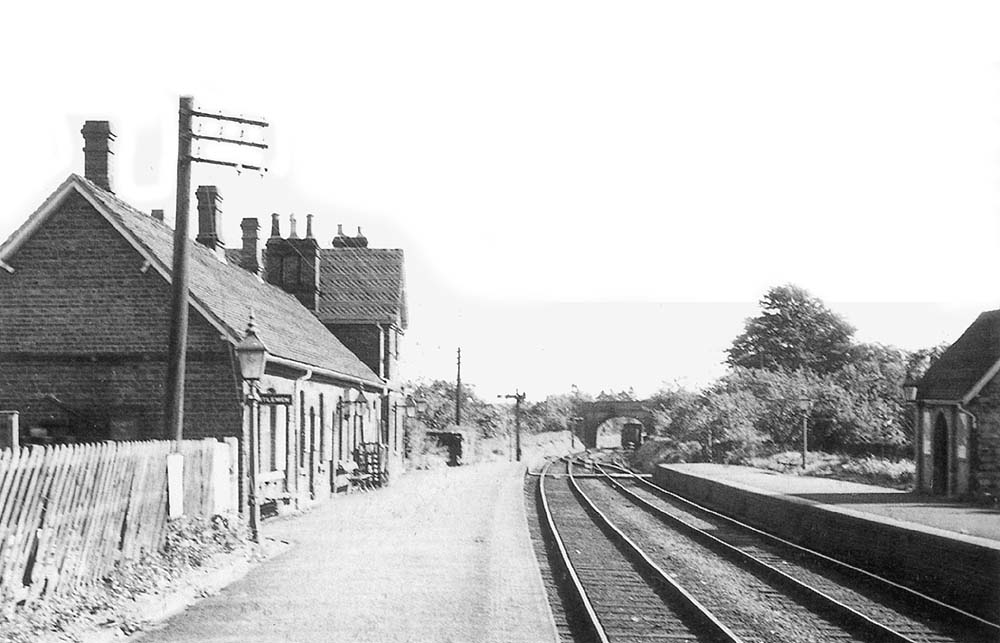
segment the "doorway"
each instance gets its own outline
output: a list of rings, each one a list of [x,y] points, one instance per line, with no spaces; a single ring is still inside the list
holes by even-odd
[[[948,471],[949,467],[948,448],[948,425],[943,413],[939,413],[935,423],[932,448],[932,492],[937,495],[945,495],[948,491]]]

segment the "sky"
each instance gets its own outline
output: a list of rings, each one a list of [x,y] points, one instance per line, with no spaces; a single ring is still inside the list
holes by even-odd
[[[199,108],[268,119],[266,175],[196,165],[192,185],[216,184],[224,198],[225,242],[237,247],[242,217],[313,213],[320,243],[327,246],[339,222],[351,233],[360,226],[373,246],[405,249],[410,323],[404,342],[407,376],[453,379],[456,346],[463,347],[463,377],[487,397],[520,389],[537,399],[577,386],[587,391],[634,389],[643,396],[668,383],[701,386],[724,372],[724,352],[767,288],[789,282],[805,288],[857,326],[858,338],[913,349],[955,340],[980,310],[998,308],[1000,286],[996,281],[1000,144],[1000,6],[992,2],[518,2],[470,2],[277,4],[273,3],[23,3],[0,24],[3,142],[0,158],[0,237],[8,236],[70,172],[83,173],[80,128],[84,119],[110,119],[115,134],[114,187],[118,195],[141,209],[174,209],[178,96],[193,95]]]

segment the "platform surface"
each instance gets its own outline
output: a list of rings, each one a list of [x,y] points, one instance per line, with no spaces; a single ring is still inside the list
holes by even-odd
[[[407,474],[388,488],[334,498],[301,517],[265,524],[263,534],[292,541],[295,547],[259,567],[242,580],[200,602],[138,639],[144,642],[194,642],[461,641],[546,643],[558,638],[528,533],[523,500],[523,466],[504,462]]]
[[[771,493],[790,496],[839,509],[869,515],[874,519],[883,518],[950,533],[960,537],[980,538],[995,541],[992,546],[1000,546],[1000,511],[975,505],[881,487],[818,477],[789,475],[749,467],[702,463],[661,465],[686,474],[739,485]]]

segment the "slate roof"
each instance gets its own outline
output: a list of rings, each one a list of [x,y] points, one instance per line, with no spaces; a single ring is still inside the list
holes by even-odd
[[[381,379],[323,326],[316,317],[295,298],[277,287],[263,282],[239,267],[220,261],[213,252],[195,241],[189,240],[189,279],[190,297],[211,315],[225,329],[231,340],[236,341],[244,334],[252,308],[259,337],[272,355],[333,371],[380,386]],[[134,239],[158,265],[158,269],[169,279],[172,263],[173,229],[121,200],[85,178],[72,174],[54,194],[60,193],[69,183],[103,206],[106,214],[131,233]],[[49,201],[31,216],[41,216]]]
[[[403,250],[397,249],[353,248],[320,249],[320,296],[317,314],[322,321],[328,323],[394,323],[405,329],[407,325]]]
[[[918,384],[918,399],[957,401],[961,400],[973,391],[977,384],[1000,360],[1000,309],[982,313],[928,370]]]

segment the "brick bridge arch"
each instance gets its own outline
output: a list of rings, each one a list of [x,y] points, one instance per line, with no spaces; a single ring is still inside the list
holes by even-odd
[[[598,401],[594,402],[584,403],[581,413],[582,421],[578,427],[578,436],[586,448],[596,448],[598,427],[609,419],[618,418],[633,418],[643,424],[645,433],[652,433],[654,426],[654,416],[646,401]]]

